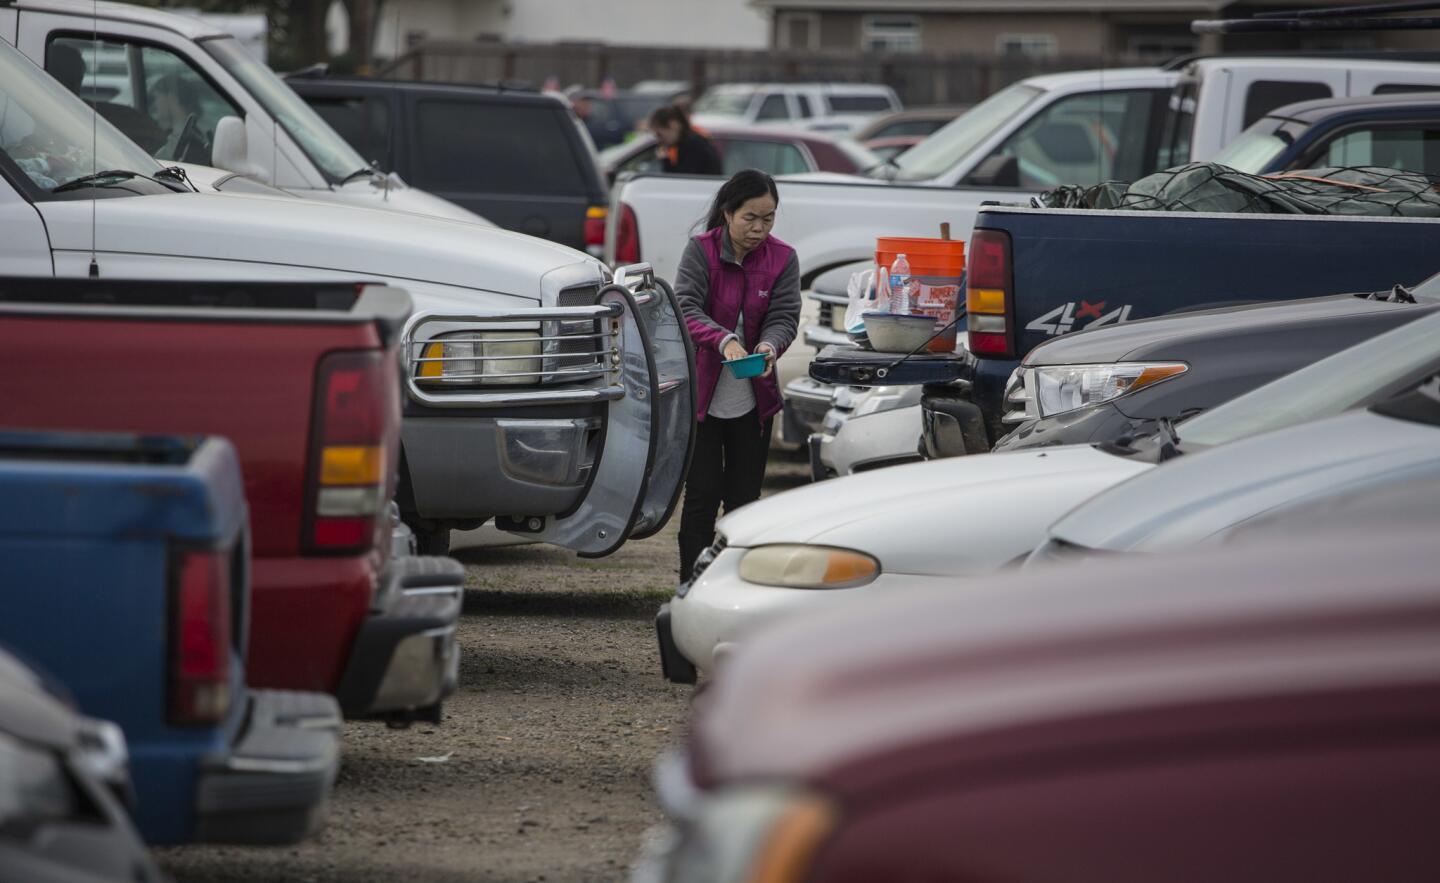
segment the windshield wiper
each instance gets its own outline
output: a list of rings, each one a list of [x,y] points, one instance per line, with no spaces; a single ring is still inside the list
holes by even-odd
[[[1396,284],[1391,290],[1383,292],[1358,293],[1354,296],[1362,299],[1396,303],[1413,304],[1417,303],[1412,290],[1400,284]]]
[[[357,170],[347,175],[340,180],[338,184],[343,185],[362,177],[371,177],[379,174],[378,170],[372,167],[366,167]]]
[[[1172,420],[1167,417],[1161,417],[1156,420],[1157,431],[1156,436],[1158,443],[1158,462],[1162,463],[1182,454],[1178,447],[1179,439],[1175,432]]]
[[[77,178],[52,188],[51,193],[60,193],[92,186],[97,186],[97,182],[108,179],[119,179],[124,180],[149,177],[140,173],[127,170],[105,170]]]

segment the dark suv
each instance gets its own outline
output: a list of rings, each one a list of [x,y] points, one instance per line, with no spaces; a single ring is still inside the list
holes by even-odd
[[[558,96],[529,89],[390,81],[297,73],[286,80],[354,148],[384,172],[396,171],[405,181],[484,216],[499,226],[600,254],[608,195],[590,143],[568,104]]]

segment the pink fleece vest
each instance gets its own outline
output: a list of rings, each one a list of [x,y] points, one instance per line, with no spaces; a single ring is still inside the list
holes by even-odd
[[[760,331],[770,304],[769,296],[778,277],[789,261],[793,248],[771,235],[758,248],[746,255],[740,267],[721,258],[723,228],[717,228],[695,237],[707,258],[709,266],[709,288],[705,308],[706,313],[725,329],[734,330],[743,304],[745,324],[743,336],[752,352],[761,341]],[[723,358],[716,348],[720,339],[711,328],[689,321],[688,326],[696,345],[697,391],[697,420],[704,421],[720,374]],[[767,377],[758,377],[751,380],[761,421],[779,412],[782,408],[776,372]]]

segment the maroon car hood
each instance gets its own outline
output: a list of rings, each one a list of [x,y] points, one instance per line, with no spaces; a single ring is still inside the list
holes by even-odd
[[[950,591],[918,591],[852,605],[770,628],[728,660],[698,701],[691,745],[692,775],[701,786],[755,779],[816,780],[866,768],[865,761],[943,744],[952,752],[993,752],[997,734],[1026,732],[1027,750],[1045,750],[1035,737],[1063,746],[1068,723],[1134,717],[1147,710],[1193,708],[1216,702],[1249,704],[1259,698],[1440,680],[1440,548],[1425,531],[1216,546],[1201,554],[1087,561],[959,583]]]

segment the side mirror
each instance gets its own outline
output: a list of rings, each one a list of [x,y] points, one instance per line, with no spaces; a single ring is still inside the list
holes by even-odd
[[[1021,185],[1018,158],[1012,155],[993,154],[979,164],[963,183],[971,186],[1018,189]]]
[[[212,163],[215,167],[239,174],[256,175],[259,171],[248,163],[248,137],[244,121],[237,116],[224,116],[217,122],[212,143]]]

